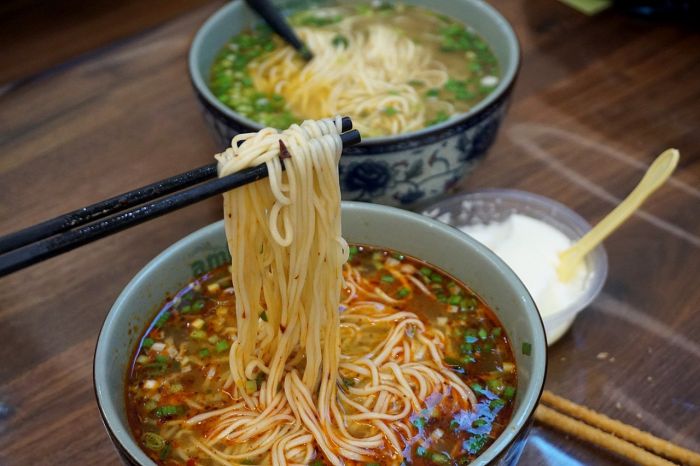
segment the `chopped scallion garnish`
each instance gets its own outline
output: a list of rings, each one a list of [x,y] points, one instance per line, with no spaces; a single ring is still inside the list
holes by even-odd
[[[247,380],[245,383],[245,389],[247,394],[250,395],[254,394],[257,390],[257,382],[254,380]]]
[[[166,443],[164,439],[159,435],[155,433],[151,432],[146,432],[142,435],[141,440],[144,446],[149,449],[155,451],[161,451],[165,447]]]
[[[154,415],[159,418],[164,418],[174,416],[182,413],[185,410],[181,406],[175,405],[166,405],[155,408]]]
[[[221,339],[223,340],[220,340],[216,343],[215,348],[217,352],[221,352],[226,351],[229,347],[229,343],[225,340]]]

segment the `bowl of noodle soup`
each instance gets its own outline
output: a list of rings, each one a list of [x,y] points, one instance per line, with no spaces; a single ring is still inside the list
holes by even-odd
[[[440,0],[429,2],[411,0],[399,3],[275,1],[292,19],[293,25],[314,53],[314,59],[305,65],[275,37],[261,27],[259,19],[241,2],[230,2],[204,22],[192,42],[189,55],[189,73],[206,121],[221,147],[227,147],[234,135],[258,130],[264,126],[283,127],[302,119],[331,117],[338,114],[350,115],[363,136],[363,143],[345,150],[339,164],[343,200],[367,201],[408,208],[427,203],[446,192],[474,169],[492,144],[506,111],[519,66],[519,44],[509,23],[488,3],[476,0]]]
[[[522,284],[508,267],[490,251],[467,236],[434,220],[404,210],[364,203],[344,202],[342,206],[342,233],[348,243],[409,254],[466,286],[493,311],[509,341],[517,371],[517,380],[512,392],[512,412],[499,434],[469,464],[516,464],[524,445],[531,417],[543,387],[546,367],[546,346],[543,327],[534,303]],[[128,464],[152,466],[156,464],[134,432],[124,395],[130,391],[125,375],[137,365],[133,349],[147,344],[156,345],[143,336],[158,326],[163,313],[154,321],[154,314],[163,306],[163,299],[178,306],[183,317],[198,307],[197,299],[191,300],[177,289],[192,292],[193,277],[203,276],[223,267],[230,261],[223,220],[197,231],[171,246],[145,266],[123,290],[107,316],[97,342],[94,366],[94,382],[99,409],[108,432],[123,460]],[[199,340],[214,353],[221,343]],[[434,461],[414,464],[443,464],[435,456]],[[196,328],[196,315],[189,323]],[[350,262],[357,252],[350,250]],[[268,464],[247,462],[233,464]],[[413,425],[418,425],[416,418],[412,417]],[[212,284],[204,283],[204,290]],[[394,256],[386,261],[397,261]],[[222,354],[230,350],[227,345]],[[401,287],[396,294],[401,296]]]

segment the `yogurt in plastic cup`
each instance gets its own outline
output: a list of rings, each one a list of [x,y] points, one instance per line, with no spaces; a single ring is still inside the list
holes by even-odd
[[[591,303],[600,292],[607,276],[608,265],[607,256],[602,246],[598,247],[587,256],[573,281],[565,284],[557,283],[556,272],[556,249],[563,249],[577,240],[591,228],[589,224],[571,209],[551,199],[524,191],[500,189],[489,189],[451,197],[429,207],[422,213],[467,232],[502,256],[504,260],[519,276],[531,293],[540,310],[547,336],[548,345],[552,345],[565,334],[572,324],[577,314]],[[537,257],[537,252],[542,253],[538,263],[528,262]],[[518,251],[520,245],[517,241],[522,242],[523,251]]]

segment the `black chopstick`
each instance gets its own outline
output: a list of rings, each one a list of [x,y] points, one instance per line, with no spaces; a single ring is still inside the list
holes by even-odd
[[[264,19],[271,29],[279,35],[283,40],[291,45],[299,54],[303,58],[308,62],[314,57],[308,48],[299,38],[279,10],[268,0],[245,0],[246,4]]]
[[[0,254],[7,252],[37,241],[109,216],[126,209],[200,183],[216,176],[216,163],[212,163],[181,174],[176,175],[128,192],[65,214],[4,236],[0,237]],[[342,132],[349,131],[352,127],[352,120],[348,117],[342,117]]]
[[[115,233],[216,195],[258,180],[268,176],[267,165],[260,165],[186,189],[163,198],[114,215],[50,238],[44,239],[0,255],[0,277]],[[345,147],[361,142],[360,133],[355,129],[340,135]]]

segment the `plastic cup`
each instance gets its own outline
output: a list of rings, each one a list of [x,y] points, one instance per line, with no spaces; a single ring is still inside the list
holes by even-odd
[[[504,189],[487,189],[465,194],[461,194],[445,199],[426,208],[422,214],[442,221],[457,228],[480,224],[499,223],[516,213],[526,215],[549,224],[562,232],[573,242],[581,238],[591,227],[580,215],[562,204],[546,197],[518,190]],[[548,342],[550,346],[560,339],[571,326],[577,314],[588,306],[601,291],[607,277],[608,265],[606,252],[601,245],[586,256],[586,275],[583,289],[579,296],[565,307],[553,313],[542,316]]]

